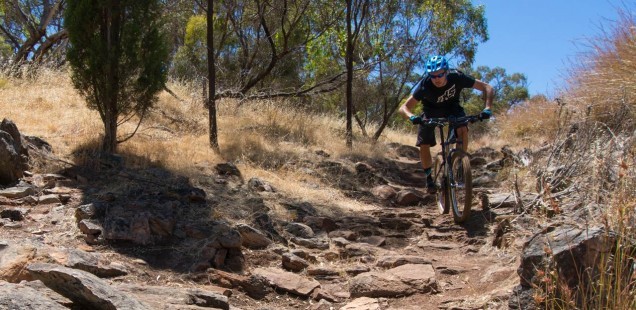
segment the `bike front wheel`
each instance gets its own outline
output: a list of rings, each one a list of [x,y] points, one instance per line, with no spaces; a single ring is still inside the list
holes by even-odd
[[[444,161],[443,155],[439,154],[435,157],[434,164],[434,182],[440,186],[438,189],[436,194],[437,198],[437,203],[440,214],[445,214],[449,213],[450,207],[448,192],[447,179],[444,175],[444,171],[445,167],[443,167]]]
[[[449,178],[450,183],[449,194],[455,223],[461,223],[467,220],[470,216],[472,201],[472,176],[469,155],[460,150],[456,150],[451,157],[451,172]]]

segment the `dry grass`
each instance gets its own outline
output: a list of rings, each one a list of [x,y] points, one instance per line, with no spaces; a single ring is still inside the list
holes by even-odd
[[[514,145],[518,148],[521,147],[534,148],[553,141],[556,137],[559,127],[560,121],[560,107],[556,102],[540,99],[527,101],[511,110],[506,114],[500,115],[496,124],[499,139],[506,141],[510,144]]]
[[[312,161],[316,151],[323,150],[330,154],[333,159],[362,156],[368,157],[383,156],[386,149],[382,144],[374,145],[366,141],[355,140],[355,150],[349,150],[344,144],[344,121],[325,115],[310,114],[296,106],[292,100],[267,100],[256,102],[240,102],[236,100],[221,100],[217,102],[217,116],[221,154],[215,154],[209,146],[208,127],[208,112],[204,106],[199,85],[172,82],[167,86],[177,97],[163,91],[156,106],[148,112],[134,137],[118,147],[118,151],[126,160],[126,164],[131,167],[160,166],[177,174],[190,177],[200,175],[202,166],[209,167],[221,162],[230,161],[237,164],[246,179],[253,177],[261,177],[290,196],[343,208],[364,209],[364,205],[346,198],[340,191],[321,185],[321,180],[295,169],[295,164]],[[4,117],[14,121],[23,134],[41,137],[52,145],[56,156],[65,160],[84,165],[94,165],[103,132],[103,126],[97,112],[88,109],[84,101],[73,88],[68,73],[41,67],[27,78],[15,78],[0,74],[0,81],[7,81],[0,88],[0,110],[5,112]],[[118,132],[120,137],[126,136],[135,130],[137,119],[120,126]],[[389,137],[415,139],[413,133],[394,133],[387,129]],[[355,132],[356,137],[362,136],[360,132]]]
[[[591,51],[581,57],[578,64],[573,65],[570,90],[564,98],[575,107],[579,114],[605,124],[613,130],[634,130],[635,126],[633,120],[636,115],[636,77],[634,73],[636,69],[636,26],[634,15],[627,10],[622,10],[620,16],[620,20],[609,29],[604,29],[604,35],[589,40]]]
[[[98,135],[102,130],[102,125],[96,112],[87,109],[82,98],[76,94],[75,90],[71,86],[68,74],[46,69],[42,69],[34,79],[19,79],[2,77],[8,81],[5,87],[0,88],[0,108],[3,112],[3,117],[12,120],[25,135],[31,135],[41,137],[54,146],[54,151],[59,154],[69,154],[79,144]]]

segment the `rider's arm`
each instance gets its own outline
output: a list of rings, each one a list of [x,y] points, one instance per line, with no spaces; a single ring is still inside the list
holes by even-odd
[[[491,109],[492,102],[494,97],[494,91],[492,87],[488,84],[480,80],[475,80],[475,82],[473,86],[473,88],[479,90],[483,93],[484,93],[486,97],[485,102],[485,108],[487,109]]]
[[[412,113],[412,111],[415,107],[418,101],[411,95],[404,104],[400,107],[399,111],[404,117],[408,119],[415,114]]]

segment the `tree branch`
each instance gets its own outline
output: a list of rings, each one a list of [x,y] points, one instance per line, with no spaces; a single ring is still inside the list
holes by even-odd
[[[42,61],[42,60],[49,49],[57,43],[67,38],[68,38],[68,33],[66,29],[64,29],[60,31],[47,38],[45,42],[43,42],[40,46],[35,52],[35,57],[34,57],[36,62]]]
[[[138,130],[145,116],[146,112],[149,109],[143,109],[143,110],[138,123],[135,129],[130,135],[125,138],[121,140],[117,140],[116,143],[119,144],[125,142],[134,136]]]
[[[204,6],[202,2],[198,0],[194,0],[195,4],[199,6],[203,11],[207,13],[207,6]]]
[[[331,92],[342,86],[342,81],[338,81],[342,76],[346,74],[346,70],[342,72],[305,89],[299,89],[295,91],[286,92],[280,91],[247,95],[238,91],[223,91],[216,94],[215,99],[226,98],[238,98],[244,100],[252,100],[276,98],[303,97],[323,93]],[[319,89],[327,84],[326,88]]]
[[[48,13],[46,17],[42,20],[41,19],[39,30],[42,33],[46,33],[46,29],[50,23],[54,15],[58,13],[61,7],[64,2],[64,0],[60,0],[51,8],[43,8],[45,13],[48,9]]]
[[[10,41],[13,43],[15,49],[19,49],[20,48],[20,44],[16,37],[12,35],[9,31],[0,24],[0,30],[2,30]]]
[[[265,19],[264,5],[261,5],[260,1],[256,0],[259,12],[258,12],[260,19],[260,23],[266,36],[266,40],[268,41],[271,52],[270,60],[268,66],[262,71],[255,76],[249,79],[241,89],[240,92],[244,93],[255,85],[265,77],[272,71],[279,59],[275,42],[273,40],[273,36]]]

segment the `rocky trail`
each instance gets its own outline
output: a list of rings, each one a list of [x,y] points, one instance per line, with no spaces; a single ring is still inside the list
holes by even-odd
[[[425,194],[415,148],[393,144],[391,154],[383,159],[331,159],[323,150],[314,154],[314,160],[289,164],[323,182],[319,185],[309,182],[298,186],[335,186],[349,198],[364,202],[365,210],[344,210],[328,204],[299,200],[278,191],[265,180],[254,178],[245,181],[238,168],[231,163],[200,164],[200,176],[187,179],[160,168],[126,169],[122,158],[115,156],[100,159],[95,166],[72,167],[49,174],[26,173],[18,183],[0,190],[0,309],[348,309],[509,309],[512,291],[519,283],[520,253],[533,228],[538,226],[534,219],[514,213],[516,203],[512,195],[498,188],[496,173],[509,162],[504,153],[485,148],[473,154],[475,194],[472,217],[466,224],[454,224],[451,215],[438,214],[434,196]]]

